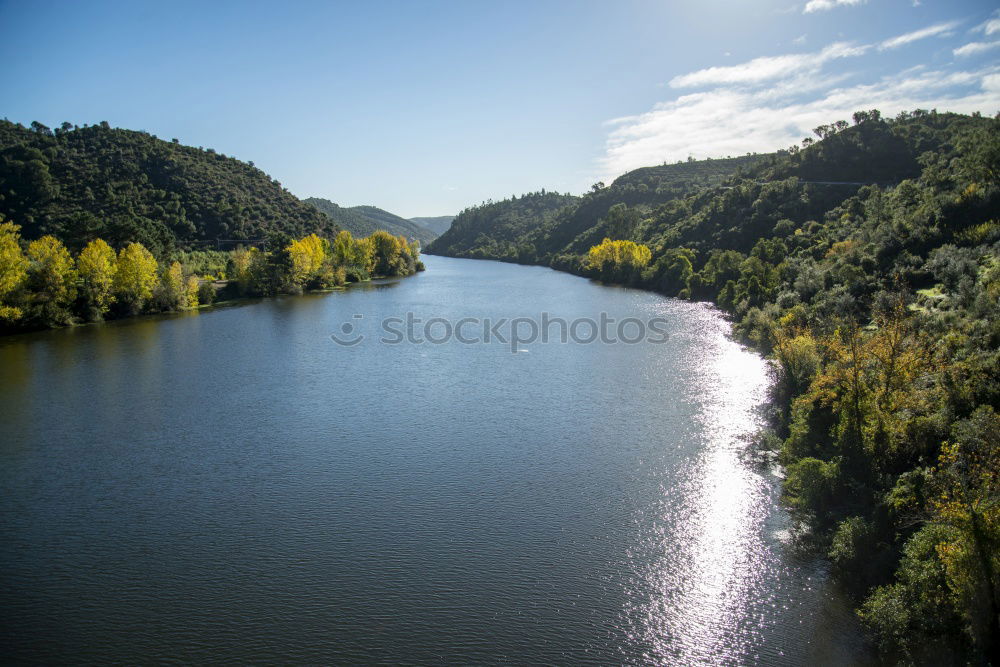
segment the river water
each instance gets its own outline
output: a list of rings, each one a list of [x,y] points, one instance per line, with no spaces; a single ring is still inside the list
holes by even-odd
[[[427,273],[327,294],[280,298],[173,316],[144,318],[0,339],[0,547],[3,653],[8,659],[45,662],[520,663],[843,664],[868,660],[850,609],[830,583],[822,560],[799,552],[789,538],[790,520],[778,503],[780,472],[754,454],[752,442],[769,382],[766,361],[727,338],[728,326],[715,309],[534,267],[426,256]],[[663,342],[586,342],[583,326],[574,340],[523,341],[511,346],[508,329],[485,343],[479,321],[543,316],[571,322],[585,318],[659,318]],[[441,320],[413,332],[440,342],[392,344],[383,320],[399,331],[409,312],[411,321],[468,319],[459,342]]]

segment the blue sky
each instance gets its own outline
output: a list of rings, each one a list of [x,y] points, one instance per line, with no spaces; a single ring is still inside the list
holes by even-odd
[[[344,205],[373,204],[407,217],[450,214],[482,201],[540,189],[577,192],[639,166],[694,157],[734,155],[788,146],[822,123],[844,118],[857,108],[878,108],[888,115],[915,107],[993,114],[1000,110],[1000,18],[996,2],[915,0],[697,0],[388,2],[52,2],[0,1],[1,115],[21,123],[110,123],[251,160],[299,196],[323,196]]]

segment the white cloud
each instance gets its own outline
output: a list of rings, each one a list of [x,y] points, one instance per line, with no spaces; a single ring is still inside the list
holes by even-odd
[[[855,6],[865,4],[866,0],[809,0],[803,9],[803,13],[812,13],[820,11],[827,11],[840,6]]]
[[[817,126],[841,119],[849,120],[855,110],[877,108],[886,116],[917,108],[929,108],[965,113],[976,111],[992,114],[1000,110],[1000,66],[991,66],[974,71],[946,71],[917,66],[871,83],[843,85],[844,77],[826,80],[823,85],[805,96],[796,86],[767,83],[755,86],[722,84],[713,89],[683,95],[672,101],[662,102],[646,113],[611,121],[605,154],[599,164],[599,178],[606,181],[637,167],[675,161],[693,155],[698,158],[745,154],[749,152],[768,152],[797,143]]]
[[[988,36],[998,33],[1000,33],[1000,10],[996,10],[993,14],[991,18],[975,27],[972,31],[975,32],[981,32]]]
[[[953,31],[959,22],[953,21],[933,25],[925,28],[891,38],[884,41],[878,46],[879,50],[894,49],[919,40],[939,35],[943,36]]]
[[[966,57],[975,55],[995,48],[1000,47],[1000,42],[972,42],[953,50],[953,55],[960,57]]]
[[[793,44],[800,45],[801,45],[805,44],[807,37],[806,33],[792,40]]]
[[[754,84],[818,71],[824,63],[834,59],[859,56],[865,53],[871,47],[863,46],[856,46],[850,43],[840,42],[831,45],[818,52],[812,53],[762,57],[738,65],[707,68],[673,78],[669,85],[674,88],[697,87],[717,85]]]

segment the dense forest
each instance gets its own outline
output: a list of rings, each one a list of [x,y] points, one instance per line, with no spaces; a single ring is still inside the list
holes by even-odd
[[[402,235],[426,245],[439,235],[428,227],[373,206],[342,207],[326,199],[311,197],[303,200],[329,217],[339,228],[347,230],[358,236],[368,235],[377,230],[384,230],[395,235]]]
[[[873,109],[819,128],[801,144],[713,173],[711,182],[673,179],[664,167],[634,171],[579,198],[539,193],[468,209],[428,249],[430,253],[541,264],[611,282],[642,287],[686,299],[711,300],[732,316],[738,335],[773,358],[776,375],[772,428],[761,436],[762,445],[775,449],[785,470],[784,500],[805,527],[803,539],[823,550],[857,602],[858,613],[889,660],[930,664],[1000,661],[1000,337],[1000,119],[916,110],[889,120]],[[675,170],[702,168],[707,162],[675,165]]]
[[[197,251],[176,253],[173,259],[161,262],[142,243],[130,242],[116,251],[104,239],[93,239],[75,254],[51,234],[29,241],[21,238],[19,225],[0,221],[0,333],[60,326],[152,312],[168,312],[210,305],[217,297],[225,299],[249,296],[268,296],[334,288],[374,277],[407,276],[423,269],[417,242],[379,230],[364,238],[355,238],[345,229],[330,239],[311,234],[297,240],[273,231],[262,246],[239,247],[232,251]]]
[[[102,238],[118,249],[132,242],[141,243],[159,258],[166,258],[175,250],[214,247],[216,239],[261,240],[273,231],[299,237],[312,233],[330,236],[338,230],[336,223],[301,201],[250,162],[246,163],[209,149],[181,145],[176,138],[167,142],[144,132],[112,128],[106,124],[78,127],[65,123],[53,130],[35,121],[30,128],[4,120],[0,122],[0,215],[20,225],[22,235],[28,240],[51,234],[77,252],[93,239]]]
[[[466,209],[455,218],[450,229],[434,243],[432,252],[451,256],[480,258],[486,257],[534,264],[539,258],[558,250],[581,234],[586,236],[573,247],[584,253],[590,241],[599,242],[603,234],[623,238],[631,232],[627,227],[659,205],[695,190],[717,184],[770,157],[751,155],[745,157],[695,161],[637,169],[618,178],[609,187],[597,182],[583,198],[542,191]]]

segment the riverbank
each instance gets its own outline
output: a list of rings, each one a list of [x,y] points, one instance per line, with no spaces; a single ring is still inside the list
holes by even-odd
[[[322,289],[305,290],[295,293],[285,293],[267,296],[261,295],[229,296],[220,300],[214,300],[210,303],[201,303],[192,307],[186,307],[165,311],[154,311],[88,321],[75,321],[59,326],[39,326],[31,328],[7,329],[0,325],[0,338],[63,328],[76,328],[115,322],[123,322],[131,320],[205,311],[250,304],[278,297],[290,297],[306,295],[317,295],[341,292],[364,285],[380,283],[393,280],[399,280],[416,274],[402,276],[375,276],[362,280],[350,281],[345,284]],[[216,293],[223,292],[235,281],[210,281]],[[425,270],[421,268],[418,272]]]

